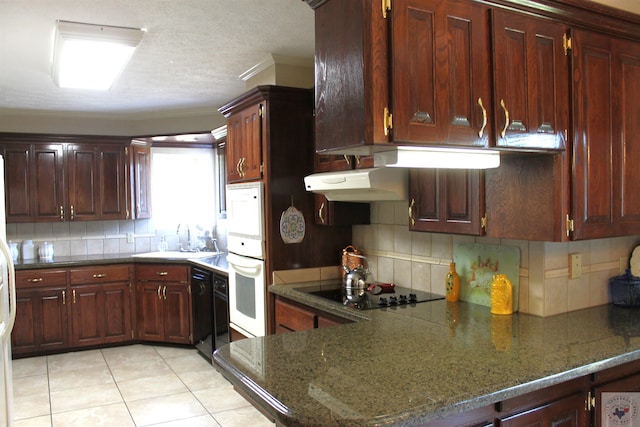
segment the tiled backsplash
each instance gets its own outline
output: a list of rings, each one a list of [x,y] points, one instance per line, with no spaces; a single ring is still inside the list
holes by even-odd
[[[151,220],[118,220],[112,221],[63,222],[57,223],[48,222],[40,223],[31,223],[7,224],[7,240],[20,242],[26,239],[33,239],[36,250],[44,241],[53,242],[55,256],[71,256],[138,253],[156,251],[161,236],[165,236],[169,246],[169,250],[177,250],[179,246],[176,228],[165,230],[157,230]],[[218,240],[219,248],[223,250],[226,246],[226,237]],[[129,243],[127,237],[129,233],[133,233],[133,243]],[[222,230],[225,235],[227,230]],[[219,226],[217,232],[221,231]]]
[[[518,246],[521,252],[520,269],[520,289],[519,306],[521,312],[542,316],[547,316],[608,303],[607,283],[610,277],[620,274],[621,257],[626,264],[633,248],[640,243],[640,236],[635,236],[560,243],[497,239],[434,233],[409,232],[406,202],[379,202],[371,204],[371,224],[353,227],[353,244],[366,255],[370,263],[370,268],[376,280],[393,282],[400,285],[443,294],[445,290],[444,280],[453,256],[454,245],[461,242],[474,242]],[[582,253],[582,276],[576,279],[569,279],[568,258],[571,253]]]

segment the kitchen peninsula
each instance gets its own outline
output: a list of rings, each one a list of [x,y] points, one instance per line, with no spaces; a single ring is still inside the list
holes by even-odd
[[[374,425],[419,426],[492,425],[522,425],[522,416],[550,419],[559,415],[572,419],[571,425],[586,426],[600,413],[599,393],[608,390],[624,377],[623,391],[640,391],[640,316],[638,310],[605,305],[544,318],[519,313],[509,316],[492,316],[487,307],[461,302],[453,304],[437,301],[362,312],[297,290],[298,285],[272,285],[269,290],[278,297],[351,320],[350,324],[239,341],[219,349],[214,355],[215,364],[231,382],[282,426],[370,426]],[[587,401],[596,405],[590,412],[584,409]]]

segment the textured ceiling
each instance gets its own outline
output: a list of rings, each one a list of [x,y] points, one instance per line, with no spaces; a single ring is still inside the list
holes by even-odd
[[[157,111],[179,111],[217,108],[245,91],[245,83],[238,76],[260,62],[270,53],[310,59],[314,53],[314,33],[313,10],[301,0],[0,0],[0,109],[95,113],[147,113]],[[146,28],[147,32],[128,66],[110,91],[102,92],[57,88],[51,77],[52,49],[55,24],[57,19],[108,25]]]

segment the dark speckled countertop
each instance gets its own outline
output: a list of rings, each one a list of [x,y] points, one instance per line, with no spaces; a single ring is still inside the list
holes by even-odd
[[[202,267],[211,271],[219,273],[224,275],[228,275],[228,265],[226,257],[226,252],[222,254],[203,258],[183,259],[162,258],[157,256],[149,257],[140,256],[140,254],[115,254],[93,255],[69,256],[55,256],[53,260],[49,261],[45,261],[37,259],[25,260],[21,260],[15,264],[15,270],[23,270],[49,268],[65,268],[96,265],[123,263],[179,263]]]
[[[402,308],[359,311],[297,291],[293,285],[270,286],[271,292],[353,320],[349,325],[237,341],[218,350],[214,356],[215,363],[232,382],[255,400],[281,423],[288,426],[365,426],[380,425],[413,426],[450,415],[464,412],[540,389],[640,358],[640,310],[606,305],[545,318],[522,314],[492,316],[487,307],[462,302],[451,304],[441,300]]]

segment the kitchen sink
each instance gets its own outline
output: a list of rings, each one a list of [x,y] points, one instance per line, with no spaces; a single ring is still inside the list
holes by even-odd
[[[203,252],[205,251],[197,252],[169,251],[158,251],[154,252],[140,253],[132,255],[132,257],[137,258],[152,258],[157,259],[178,260],[197,259],[211,257],[223,254],[223,252]]]

